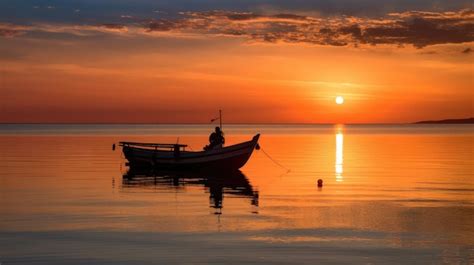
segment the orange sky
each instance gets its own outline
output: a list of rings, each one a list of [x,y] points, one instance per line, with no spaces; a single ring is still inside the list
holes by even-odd
[[[220,109],[224,110],[226,122],[240,123],[251,122],[276,123],[378,123],[409,122],[428,119],[458,118],[474,116],[473,103],[473,41],[437,43],[419,47],[414,43],[350,43],[342,46],[323,43],[310,43],[306,40],[291,41],[285,38],[270,42],[219,33],[174,31],[140,35],[132,26],[125,30],[68,28],[39,24],[27,30],[4,22],[3,27],[9,27],[21,33],[0,36],[0,123],[34,122],[82,123],[93,122],[172,123],[187,122],[206,123]],[[336,105],[334,99],[338,94],[345,98],[344,105]]]

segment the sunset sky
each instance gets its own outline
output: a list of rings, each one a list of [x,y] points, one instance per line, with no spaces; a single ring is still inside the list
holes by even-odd
[[[97,123],[101,122],[122,123],[205,123],[223,108],[226,123],[395,123],[431,119],[474,117],[474,12],[472,1],[456,0],[345,0],[323,1],[281,0],[273,1],[187,0],[165,1],[139,0],[6,0],[0,2],[0,123]],[[335,104],[336,95],[344,98],[344,104]]]

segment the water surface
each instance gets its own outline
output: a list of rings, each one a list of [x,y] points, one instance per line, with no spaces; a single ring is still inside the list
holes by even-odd
[[[173,142],[187,143],[194,150],[200,150],[205,144],[212,125],[0,125],[0,263],[5,264],[242,264],[304,264],[325,263],[378,264],[382,263],[405,264],[472,264],[474,260],[474,178],[473,169],[474,127],[469,125],[229,125],[224,127],[228,145],[250,139],[255,133],[260,132],[262,150],[256,151],[240,173],[215,176],[174,174],[158,172],[129,172],[119,149],[112,151],[111,145],[120,141]],[[323,189],[316,186],[318,178],[324,181]],[[276,165],[266,154],[283,166]]]

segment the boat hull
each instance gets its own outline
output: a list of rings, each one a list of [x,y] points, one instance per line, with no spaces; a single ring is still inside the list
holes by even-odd
[[[258,142],[259,135],[255,135],[251,141],[246,142],[222,148],[206,151],[193,152],[185,151],[176,152],[150,149],[131,146],[123,146],[123,152],[131,167],[148,167],[169,170],[189,170],[212,171],[237,170],[246,164]]]

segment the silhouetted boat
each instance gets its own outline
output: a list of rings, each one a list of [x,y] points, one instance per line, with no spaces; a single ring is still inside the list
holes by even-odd
[[[120,146],[122,146],[124,155],[129,162],[130,167],[150,167],[162,169],[177,170],[198,170],[209,171],[236,170],[245,165],[258,143],[259,133],[249,141],[234,145],[205,151],[186,151],[187,145],[177,144],[142,143],[130,142],[120,142]]]

